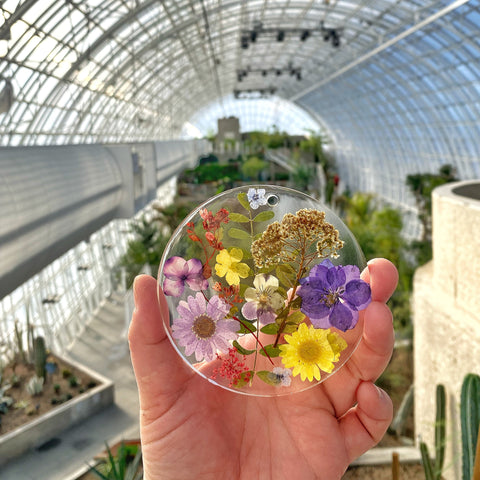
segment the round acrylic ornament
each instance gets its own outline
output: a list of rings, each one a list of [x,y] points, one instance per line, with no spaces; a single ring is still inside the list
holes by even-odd
[[[295,190],[271,185],[237,187],[214,196],[190,213],[174,233],[164,252],[158,274],[159,290],[163,290],[168,304],[170,317],[165,326],[173,346],[188,365],[209,382],[237,393],[264,396],[284,395],[305,390],[322,382],[341,368],[351,356],[363,335],[363,310],[371,300],[369,285],[360,279],[360,272],[365,266],[364,256],[354,237],[338,216],[314,198]]]

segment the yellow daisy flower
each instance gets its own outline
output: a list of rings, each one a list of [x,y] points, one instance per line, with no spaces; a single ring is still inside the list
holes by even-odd
[[[248,265],[244,263],[240,263],[243,257],[243,253],[241,249],[233,247],[229,249],[223,249],[216,257],[216,262],[215,269],[217,276],[221,277],[225,276],[226,280],[229,285],[238,285],[240,282],[240,278],[245,278],[248,276],[250,269]]]
[[[293,368],[293,376],[300,375],[303,382],[306,378],[310,381],[321,379],[321,370],[328,373],[332,372],[334,366],[334,362],[338,361],[340,354],[348,345],[343,338],[328,329],[316,329],[312,326],[308,327],[303,322],[295,333],[291,335],[285,335],[286,344],[280,345],[280,355],[283,363],[286,368]]]

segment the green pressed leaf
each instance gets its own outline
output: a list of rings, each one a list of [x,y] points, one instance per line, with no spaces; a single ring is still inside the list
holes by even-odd
[[[297,297],[291,302],[290,307],[294,309],[299,309],[301,307],[302,303],[302,299],[301,297]]]
[[[291,334],[292,333],[296,332],[298,329],[298,324],[294,323],[287,322],[284,328],[283,333]]]
[[[239,334],[244,334],[253,333],[257,331],[256,327],[248,322],[245,322],[240,324],[240,329],[236,332]],[[247,326],[247,327],[245,326],[246,324]]]
[[[288,311],[287,309],[283,309],[278,315],[275,320],[276,324],[279,325],[283,323],[287,317]]]
[[[273,218],[275,215],[273,211],[269,210],[270,211],[264,211],[255,216],[253,220],[255,222],[260,222],[267,221]]]
[[[278,357],[280,353],[280,348],[278,347],[274,347],[273,344],[271,345],[267,345],[262,348],[259,349],[259,353],[263,355],[263,356],[267,356],[271,358]]]
[[[256,234],[253,238],[254,242],[255,241],[261,238],[263,234],[263,232],[260,232]]]
[[[287,322],[289,323],[296,324],[300,324],[305,318],[305,316],[301,311],[297,310],[298,311],[294,311],[290,316],[288,316]]]
[[[231,238],[240,239],[251,239],[250,234],[243,230],[236,228],[232,228],[228,230],[228,234]]]
[[[238,194],[237,198],[240,204],[248,211],[250,211],[250,205],[248,201],[247,194],[243,192]]]
[[[239,353],[243,355],[249,355],[255,352],[255,350],[250,350],[246,349],[239,344],[238,341],[235,340],[232,344]]]
[[[249,222],[249,218],[244,215],[237,213],[230,213],[229,216],[229,220],[233,222],[240,223],[245,223]]]
[[[277,266],[275,271],[277,277],[282,284],[289,288],[293,287],[295,283],[296,279],[296,273],[294,269],[290,265],[286,264],[281,265]]]
[[[276,375],[269,371],[259,371],[258,370],[257,375],[261,380],[270,385],[276,386],[280,383],[279,382],[277,378]]]
[[[272,324],[268,324],[261,328],[260,332],[267,334],[274,334],[278,333],[279,327],[280,326],[275,323],[270,323]]]

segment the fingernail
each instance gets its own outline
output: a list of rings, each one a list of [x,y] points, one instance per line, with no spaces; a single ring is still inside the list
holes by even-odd
[[[138,281],[139,276],[136,276],[134,279],[133,284],[133,288],[132,286],[133,292],[134,302],[136,303],[138,292],[137,293],[138,285]]]
[[[375,387],[377,391],[377,393],[380,399],[383,399],[385,397],[386,393],[385,391],[376,385],[374,384]]]

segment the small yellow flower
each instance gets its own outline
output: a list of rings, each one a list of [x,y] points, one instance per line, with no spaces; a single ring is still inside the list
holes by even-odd
[[[302,382],[306,379],[313,382],[313,379],[320,380],[321,376],[320,370],[328,373],[332,372],[334,366],[334,362],[338,361],[340,354],[348,345],[343,338],[328,329],[316,329],[312,326],[308,327],[303,322],[295,333],[291,335],[285,335],[286,344],[280,345],[280,355],[283,363],[286,368],[293,368],[293,377],[300,374]]]
[[[226,280],[229,285],[238,285],[240,282],[240,278],[246,278],[249,274],[250,269],[246,263],[240,263],[243,257],[243,253],[241,249],[235,247],[228,250],[223,248],[216,257],[217,264],[216,262],[215,268],[216,274],[220,277],[225,276]]]

